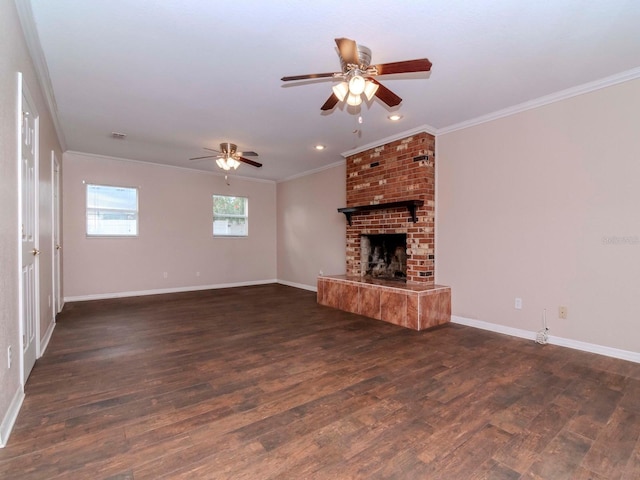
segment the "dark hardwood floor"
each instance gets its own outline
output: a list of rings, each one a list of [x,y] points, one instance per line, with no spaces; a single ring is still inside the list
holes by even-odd
[[[26,387],[26,399],[6,448],[0,450],[0,478],[5,479],[438,479],[640,479],[640,365],[455,325],[419,332],[316,305],[315,294],[280,285],[251,287],[66,304],[44,358],[39,359]]]

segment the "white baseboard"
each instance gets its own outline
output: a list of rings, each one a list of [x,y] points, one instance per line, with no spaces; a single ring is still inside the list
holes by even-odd
[[[551,344],[602,355],[638,363],[640,363],[640,352],[635,352],[594,344],[566,338],[549,335],[547,343]],[[458,316],[452,315],[451,322],[472,327],[535,341],[537,332],[529,331],[506,326]]]
[[[25,397],[22,387],[19,387],[14,396],[0,425],[0,448],[5,448],[12,430]]]
[[[314,286],[303,284],[282,280],[278,279],[277,283],[288,286],[292,287],[306,290],[310,291],[317,292],[317,286]]]
[[[549,338],[549,343],[556,345],[575,349],[611,357],[638,363],[640,363],[640,353],[589,343],[550,335]]]
[[[155,295],[159,294],[176,293],[216,289],[230,288],[278,283],[277,279],[268,279],[264,280],[210,285],[203,285],[150,290],[118,292],[99,294],[95,294],[80,296],[63,297],[65,302],[72,302],[120,298],[138,296]]]
[[[536,340],[536,332],[532,332],[525,330],[501,325],[468,318],[452,315],[451,318],[451,322],[472,327],[517,337],[532,340]]]
[[[51,338],[56,325],[56,322],[52,320],[40,344],[40,357],[44,354]]]

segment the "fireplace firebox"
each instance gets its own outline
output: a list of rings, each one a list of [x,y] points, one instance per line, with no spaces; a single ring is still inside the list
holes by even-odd
[[[406,234],[371,234],[373,235],[361,234],[360,239],[361,265],[362,277],[376,278],[401,281],[406,282],[407,272]]]

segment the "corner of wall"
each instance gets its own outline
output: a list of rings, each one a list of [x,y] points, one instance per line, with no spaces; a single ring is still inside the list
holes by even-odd
[[[15,393],[11,402],[0,424],[0,449],[6,446],[7,442],[25,397],[23,389],[20,386]]]

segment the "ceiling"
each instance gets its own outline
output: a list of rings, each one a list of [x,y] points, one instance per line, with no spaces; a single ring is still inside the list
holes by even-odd
[[[48,76],[56,107],[57,127],[68,150],[217,172],[214,160],[192,161],[188,158],[206,154],[202,147],[217,148],[221,142],[235,142],[241,150],[258,151],[262,169],[241,165],[234,175],[280,181],[342,161],[341,153],[422,128],[438,134],[475,119],[543,97],[614,76],[640,77],[640,3],[636,0],[562,0],[530,2],[515,0],[428,0],[318,0],[314,2],[299,0],[55,0],[27,0],[20,14],[36,58],[41,57],[40,72]],[[281,76],[341,70],[333,38],[349,37],[372,49],[372,64],[427,57],[434,64],[430,74],[389,75],[377,78],[404,100],[392,110],[377,99],[353,112],[340,104],[328,114],[319,109],[331,93],[332,80],[282,83]],[[394,124],[387,118],[393,110],[404,117]],[[112,139],[111,132],[127,133],[125,140]],[[326,150],[315,151],[315,144],[325,144]]]

